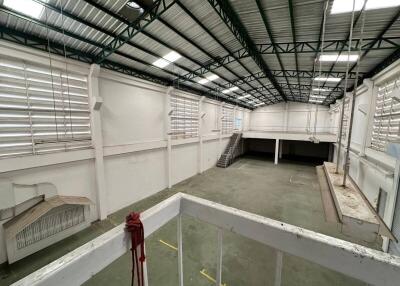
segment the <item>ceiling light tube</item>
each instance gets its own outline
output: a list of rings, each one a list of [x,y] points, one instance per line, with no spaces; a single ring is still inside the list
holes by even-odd
[[[314,78],[315,81],[330,82],[339,82],[343,79],[340,78],[332,77],[318,77]]]
[[[153,65],[159,67],[159,68],[163,68],[174,62],[180,58],[181,58],[181,55],[174,51],[172,51],[170,52],[154,62],[153,61]]]
[[[380,9],[399,6],[400,4],[400,0],[368,0],[365,10],[369,10]],[[334,0],[333,4],[332,5],[331,14],[335,14],[352,12],[353,8],[353,1],[347,0]],[[364,4],[365,0],[355,0],[355,5],[354,10],[359,12],[362,8]]]
[[[206,78],[207,80],[212,81],[213,81],[219,78],[219,76],[214,74],[210,74],[212,75],[206,76]]]
[[[331,89],[323,88],[313,88],[313,91],[322,92],[327,92],[331,91]]]
[[[358,56],[357,54],[353,54],[347,55],[348,54],[340,55],[336,53],[337,54],[328,54],[320,55],[319,57],[319,61],[324,62],[348,62],[346,61],[352,62],[356,62],[358,58]]]
[[[250,94],[246,94],[237,98],[240,99],[244,99],[252,96]]]
[[[198,83],[203,84],[201,85],[208,83],[209,81],[210,80],[206,79],[203,78],[199,80]]]
[[[166,60],[172,63],[173,62],[174,62],[180,58],[181,58],[181,55],[178,53],[174,51],[172,51],[170,52],[164,56],[162,57]]]
[[[34,18],[39,19],[43,13],[44,7],[43,5],[32,0],[4,0],[3,3],[4,6],[16,11]],[[48,1],[43,1],[46,2]]]

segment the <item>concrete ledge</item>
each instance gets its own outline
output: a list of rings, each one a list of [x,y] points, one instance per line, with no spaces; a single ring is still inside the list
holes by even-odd
[[[375,213],[371,211],[371,210],[360,193],[358,189],[354,184],[352,180],[348,179],[345,187],[342,186],[343,175],[343,171],[339,169],[339,173],[335,174],[335,163],[324,162],[324,169],[339,218],[342,224],[342,233],[368,242],[372,242],[376,240],[379,230],[380,225]]]

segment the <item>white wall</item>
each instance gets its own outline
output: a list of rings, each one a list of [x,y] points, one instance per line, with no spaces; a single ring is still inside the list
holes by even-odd
[[[319,106],[312,104],[308,104],[292,102],[280,103],[269,106],[265,106],[258,108],[251,113],[249,130],[266,131],[280,131],[303,132],[309,131],[313,132],[314,130],[315,115],[317,114],[317,119],[316,132],[331,132],[335,131],[333,127],[329,111],[329,107],[323,106]]]
[[[377,151],[370,148],[372,122],[375,109],[374,103],[375,103],[377,91],[377,86],[391,78],[400,76],[400,61],[399,60],[371,79],[365,81],[357,90],[354,106],[354,117],[350,149],[350,167],[349,174],[363,192],[371,204],[375,207],[377,206],[379,190],[382,189],[388,193],[387,201],[383,219],[390,228],[392,224],[393,216],[395,202],[398,190],[399,172],[399,162],[394,158],[388,155],[384,152]],[[341,101],[331,106],[333,121],[339,122],[340,115]],[[347,139],[342,142],[339,166],[343,167],[347,143]],[[336,144],[334,158],[336,163],[339,144]],[[386,250],[387,244],[387,239],[384,239],[383,249]],[[364,114],[365,110],[367,114]]]
[[[97,75],[96,71],[90,81],[90,91],[91,101],[99,96],[104,100],[98,117],[92,115],[93,137],[102,139],[92,141],[96,149],[5,159],[0,160],[0,178],[6,178],[17,184],[33,184],[45,182],[53,183],[60,195],[72,195],[89,197],[94,203],[91,207],[91,221],[98,219],[100,214],[98,207],[99,197],[104,203],[105,213],[109,214],[166,188],[212,167],[216,164],[219,155],[228,143],[229,135],[221,135],[218,131],[218,124],[221,102],[205,99],[202,103],[202,110],[207,114],[201,121],[201,138],[171,140],[171,151],[169,155],[167,130],[169,121],[165,115],[169,110],[167,103],[167,88],[159,85],[105,70],[101,70]],[[48,59],[48,55],[32,50],[0,42],[0,54],[14,56],[41,64]],[[90,66],[72,61],[68,61],[68,69],[88,76]],[[5,221],[0,223],[0,263],[6,262],[6,254],[1,224]],[[237,107],[236,112],[237,117],[243,118],[243,127],[249,125],[249,111]],[[65,67],[64,59],[55,57],[51,60],[54,66]],[[177,94],[199,100],[200,96],[178,91],[172,91]],[[102,185],[105,191],[103,196],[100,192]]]

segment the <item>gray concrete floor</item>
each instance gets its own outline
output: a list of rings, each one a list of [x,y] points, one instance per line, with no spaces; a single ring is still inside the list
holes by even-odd
[[[292,224],[329,235],[375,248],[379,247],[377,243],[369,245],[362,241],[356,241],[341,234],[337,224],[325,221],[315,166],[302,163],[283,161],[276,167],[271,160],[248,157],[239,160],[227,169],[213,168],[202,174],[193,177],[175,186],[170,190],[165,190],[109,216],[107,220],[95,223],[89,228],[69,238],[12,265],[4,265],[0,267],[0,285],[8,285],[101,234],[124,221],[126,214],[133,210],[142,211],[178,192],[182,192]],[[227,286],[250,285],[273,285],[275,272],[276,253],[273,249],[229,232],[224,232],[223,265],[223,281]],[[216,266],[217,233],[214,227],[184,216],[183,220],[184,274],[185,286],[196,285],[214,285],[201,271],[214,278]],[[159,241],[162,240],[172,245],[176,245],[176,220],[169,223],[146,240],[147,259],[150,285],[158,286],[178,285],[177,252]],[[296,257],[284,254],[283,263],[282,285],[361,285],[365,284]],[[127,253],[85,283],[86,286],[119,285],[130,285],[131,254]]]

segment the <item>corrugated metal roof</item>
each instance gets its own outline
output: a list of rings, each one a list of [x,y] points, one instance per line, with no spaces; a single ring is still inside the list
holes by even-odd
[[[210,74],[205,67],[215,68],[211,72],[223,77],[203,86],[197,83],[200,77],[196,77],[186,83],[198,89],[206,91],[208,87],[221,89],[237,80],[262,71],[257,63],[249,56],[228,63],[212,64],[215,60],[224,59],[230,54],[243,49],[242,45],[211,5],[206,1],[181,0],[182,4],[195,16],[196,21],[176,3],[166,10],[159,19],[155,19],[127,43],[118,48],[118,54],[113,54],[107,59],[171,81],[176,79],[175,75],[184,75],[196,70],[206,75]],[[99,55],[100,51],[114,39],[110,34],[118,35],[127,27],[126,21],[120,22],[118,13],[128,0],[99,0],[95,2],[106,10],[104,11],[84,0],[49,0],[48,4],[54,6],[54,9],[46,8],[40,19],[28,19],[0,11],[0,26],[45,39],[49,38],[51,43],[56,43],[79,50],[94,57]],[[276,43],[292,43],[293,39],[288,0],[259,0],[262,10],[258,9],[256,0],[229,0],[230,4],[255,44],[270,44],[271,40],[261,15],[265,15]],[[297,41],[302,42],[319,41],[321,25],[325,0],[292,0],[294,13],[295,30]],[[393,8],[367,11],[363,37],[375,39],[399,11],[399,7]],[[345,40],[349,32],[351,13],[331,14],[329,6],[326,24],[325,40]],[[277,54],[261,54],[262,59],[271,70],[296,70],[295,55],[292,51],[288,53],[279,53],[283,66],[279,63]],[[394,49],[371,50],[360,64],[360,72],[367,73],[377,66],[387,57],[393,53]],[[169,65],[162,70],[152,65],[154,61],[171,51],[175,50],[183,56],[173,65]],[[298,67],[300,71],[313,72],[315,52],[308,52],[298,54]],[[264,75],[260,79],[241,84],[241,88],[249,91],[254,89],[268,96],[268,91],[260,91],[260,87],[271,86],[270,80]],[[390,37],[400,37],[400,22],[398,18],[383,36]],[[276,78],[282,86],[299,84],[296,75],[288,78],[281,76]],[[323,63],[323,69],[344,72],[346,64]],[[353,37],[360,38],[360,19],[355,26]],[[301,79],[301,84],[311,85],[311,78]],[[60,13],[57,9],[73,15],[74,19]],[[91,23],[94,27],[90,27],[78,19]],[[208,31],[197,24],[196,20],[200,21]],[[285,87],[285,93],[290,96],[290,90]],[[167,5],[174,0],[166,0]],[[166,26],[171,25],[176,31]]]

